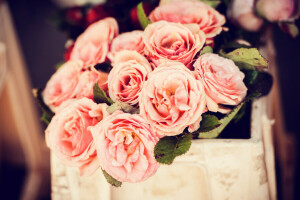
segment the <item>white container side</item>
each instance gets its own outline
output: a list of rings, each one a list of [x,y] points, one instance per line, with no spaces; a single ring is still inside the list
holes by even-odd
[[[260,200],[269,199],[268,183],[263,144],[261,137],[262,133],[262,118],[265,117],[265,106],[266,100],[263,98],[254,102],[252,106],[251,127],[251,139],[205,139],[193,140],[190,150],[184,155],[176,158],[175,162],[171,166],[161,165],[156,174],[144,182],[140,183],[123,183],[121,188],[111,187],[106,181],[100,169],[91,177],[80,177],[77,169],[65,166],[56,158],[54,154],[51,155],[52,195],[53,200],[67,199],[78,200],[154,200],[174,200],[179,199],[200,200],[242,200]]]

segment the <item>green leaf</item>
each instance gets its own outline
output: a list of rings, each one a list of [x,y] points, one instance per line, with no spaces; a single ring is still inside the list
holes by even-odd
[[[159,140],[159,141],[156,145],[154,150],[155,158],[159,163],[166,164],[171,164],[177,156],[179,156],[187,152],[189,149],[191,145],[192,134],[182,134],[184,135],[174,136],[167,136]]]
[[[267,72],[263,71],[249,70],[243,70],[243,72],[245,75],[244,82],[248,89],[248,91],[247,98],[251,100],[251,99],[266,95],[270,92],[271,88],[272,88],[273,80],[272,76]]]
[[[231,42],[228,42],[222,45],[221,48],[223,50],[226,52],[229,52],[239,48],[250,48],[250,46],[248,45],[243,44],[233,41],[229,41]]]
[[[239,48],[231,52],[227,53],[222,50],[219,51],[220,55],[226,58],[233,60],[238,67],[242,70],[261,70],[267,68],[268,64],[267,60],[261,56],[261,55],[257,49],[255,48]]]
[[[44,102],[42,96],[42,90],[40,89],[33,89],[32,92],[34,97],[37,99],[39,106],[43,112],[43,114],[41,118],[41,120],[45,122],[47,124],[49,124],[51,120],[54,115],[54,114],[51,110]]]
[[[51,121],[52,117],[46,113],[44,111],[41,118],[42,121],[48,125],[49,125],[49,124]]]
[[[200,128],[196,131],[201,132],[206,132],[211,130],[219,126],[220,126],[221,123],[217,117],[213,115],[208,114],[204,114],[203,113],[201,122],[200,124]]]
[[[245,102],[245,103],[241,108],[238,113],[237,113],[233,119],[234,124],[235,123],[237,123],[245,116],[246,112],[246,109],[248,105],[248,102]]]
[[[299,30],[295,23],[296,22],[279,22],[278,25],[283,31],[289,34],[292,38],[296,38],[298,35],[299,34]]]
[[[62,67],[62,65],[66,62],[62,61],[60,62],[55,65],[55,69],[57,70]]]
[[[114,103],[111,99],[107,97],[106,93],[99,87],[98,83],[96,83],[93,88],[93,98],[95,102],[99,104],[100,103],[105,103],[109,105],[113,104]]]
[[[103,173],[108,183],[115,187],[120,187],[122,184],[123,183],[117,180],[111,176],[104,170],[102,170]]]
[[[147,16],[146,15],[143,8],[143,4],[142,2],[138,4],[137,7],[137,13],[140,24],[143,29],[144,29],[148,26],[147,25],[151,23]]]
[[[103,62],[103,63],[96,64],[94,67],[95,69],[103,72],[108,73],[111,71],[112,67],[112,65],[111,64],[107,62]]]
[[[235,116],[239,111],[244,104],[245,102],[244,100],[243,102],[236,106],[231,112],[221,119],[220,118],[220,122],[221,124],[217,127],[209,131],[205,132],[200,132],[196,131],[192,133],[195,134],[199,134],[198,137],[199,138],[207,138],[205,139],[211,138],[215,138],[219,136],[219,135],[229,123]]]
[[[192,137],[192,134],[188,133],[189,134],[186,134],[180,137],[178,140],[176,147],[174,151],[174,156],[176,157],[184,154],[190,149]]]
[[[221,0],[199,0],[206,4],[214,8],[218,7],[221,2]]]
[[[200,55],[202,55],[206,53],[213,53],[213,49],[209,46],[206,46],[201,50]]]
[[[128,104],[117,101],[107,108],[107,112],[111,114],[112,113],[116,111],[117,110],[121,110],[126,113],[137,114],[139,114],[139,109],[130,105],[128,105]]]

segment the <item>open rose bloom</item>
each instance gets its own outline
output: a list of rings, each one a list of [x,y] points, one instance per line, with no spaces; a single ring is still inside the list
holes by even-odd
[[[92,66],[98,63],[102,63],[106,60],[109,49],[109,46],[114,38],[118,35],[118,26],[116,20],[112,18],[106,18],[97,22],[96,22],[91,25],[79,36],[75,42],[74,46],[70,55],[71,60],[82,60],[85,66]]]
[[[145,46],[145,54],[149,60],[151,60],[157,67],[161,62],[168,61],[177,61],[182,63],[188,66],[191,62],[194,57],[200,50],[203,46],[205,42],[205,34],[195,24],[190,26],[185,26],[179,23],[175,23],[163,21],[159,21],[148,25],[144,32],[143,39]]]
[[[49,106],[51,110],[55,112],[57,107],[66,100],[79,98],[86,97],[91,99],[93,96],[93,86],[97,83],[104,89],[106,88],[106,84],[108,75],[109,74],[97,71],[94,68],[84,69],[83,61],[77,60],[75,61],[69,61],[61,66],[52,76],[48,82],[44,90],[43,95],[44,100],[45,104]]]
[[[51,121],[45,132],[46,136],[46,142],[49,147],[54,153],[57,156],[64,162],[69,165],[79,167],[81,175],[90,175],[96,171],[99,167],[95,145],[91,132],[88,128],[95,125],[109,114],[106,111],[107,104],[98,104],[98,105],[91,100],[83,97],[82,99],[65,101],[59,108],[56,114]]]
[[[175,0],[170,2],[169,2],[158,7],[152,11],[149,17],[152,22],[163,21],[174,22],[184,24],[196,24],[199,26],[200,30],[204,32],[206,36],[206,38],[210,40],[217,35],[224,29],[222,27],[225,23],[225,17],[213,8],[204,3],[200,1],[183,1]]]
[[[197,129],[201,120],[201,116],[205,109],[206,104],[203,84],[195,78],[193,73],[180,62],[165,62],[160,65],[149,75],[149,79],[145,84],[141,93],[139,101],[141,114],[160,135],[177,135],[183,132],[183,131],[187,126],[192,131]]]
[[[245,76],[234,63],[233,61],[219,56],[217,54],[207,53],[198,58],[194,65],[196,73],[198,79],[202,81],[205,87],[206,99],[208,110],[215,112],[222,112],[222,113],[230,111],[221,105],[236,105],[240,103],[245,97],[247,93],[247,88],[244,83],[243,80]]]
[[[114,58],[117,53],[122,51],[125,50],[137,51],[138,53],[143,54],[144,50],[144,44],[142,39],[143,33],[143,31],[139,31],[137,30],[131,32],[123,33],[116,37],[112,42],[109,54],[108,53],[108,57],[113,63]]]
[[[138,98],[141,91],[144,83],[147,79],[148,73],[152,71],[151,65],[150,64],[145,57],[135,51],[125,51],[118,53],[113,64],[113,68],[110,73],[108,79],[108,85],[110,98],[115,101],[118,101],[126,103],[130,105],[134,105],[138,104]]]
[[[93,135],[98,155],[100,165],[103,169],[117,180],[127,182],[141,182],[154,174],[159,166],[154,157],[154,145],[158,142],[159,138],[156,133],[142,116],[134,114],[124,113],[120,111],[117,111],[90,129]]]
[[[186,0],[169,2],[156,7],[151,13],[144,30],[132,30],[119,34],[119,29],[117,21],[110,17],[97,21],[89,26],[76,40],[71,52],[69,61],[64,64],[54,73],[41,93],[43,102],[50,113],[50,122],[46,130],[46,143],[55,155],[67,165],[78,168],[82,175],[89,175],[97,170],[103,170],[108,181],[135,182],[141,182],[154,175],[158,168],[161,157],[168,156],[165,152],[157,154],[169,145],[161,147],[162,139],[164,143],[170,139],[177,142],[186,135],[188,140],[199,136],[204,123],[204,129],[217,128],[208,126],[210,122],[205,121],[213,115],[214,119],[224,117],[235,108],[242,105],[250,89],[246,87],[247,74],[240,70],[239,65],[228,58],[233,55],[226,52],[219,55],[211,52],[222,52],[217,47],[211,48],[207,46],[210,40],[222,33],[225,17],[216,10],[203,2]],[[234,56],[250,51],[254,49],[241,48]],[[169,164],[174,161],[164,162]]]

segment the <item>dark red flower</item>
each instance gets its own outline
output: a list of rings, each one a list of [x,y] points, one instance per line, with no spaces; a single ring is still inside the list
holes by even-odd
[[[81,7],[72,7],[74,8],[67,9],[65,15],[66,19],[70,24],[81,25],[82,23],[83,18],[83,14],[80,8]]]
[[[113,11],[110,9],[106,8],[101,4],[94,7],[93,7],[87,12],[86,17],[86,27],[95,22],[101,19],[112,16],[114,15],[114,11]]]

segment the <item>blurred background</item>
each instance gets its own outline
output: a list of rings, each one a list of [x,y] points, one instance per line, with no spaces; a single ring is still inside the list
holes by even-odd
[[[39,120],[40,114],[32,95],[31,88],[43,88],[50,77],[55,71],[55,66],[64,60],[65,45],[68,38],[64,32],[60,31],[50,22],[50,18],[63,6],[55,1],[45,0],[25,0],[21,1],[15,0],[4,1],[0,0],[0,41],[6,45],[0,45],[0,195],[0,199],[50,199],[50,164],[49,151],[45,145],[43,131],[45,127]],[[272,141],[275,151],[275,161],[277,198],[282,200],[291,199],[300,199],[300,177],[299,173],[300,165],[300,130],[299,126],[300,118],[300,81],[300,37],[293,38],[284,32],[275,24],[269,24],[267,28],[262,26],[261,31],[269,31],[274,46],[270,49],[276,53],[272,63],[276,68],[273,72],[275,83],[270,97],[274,104],[271,118],[275,120],[272,135]],[[5,56],[6,64],[2,62]],[[299,26],[299,19],[295,22]]]

